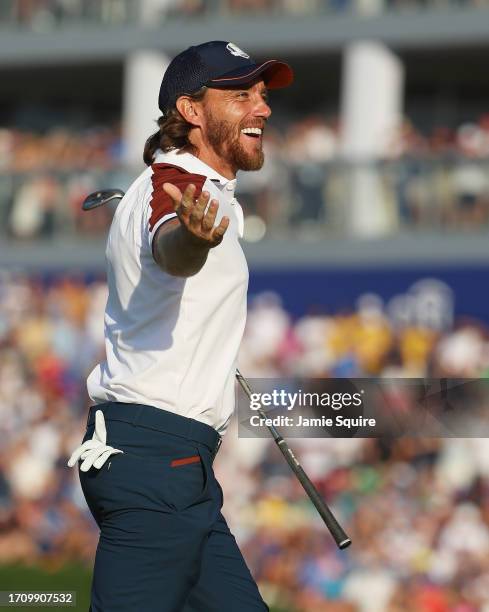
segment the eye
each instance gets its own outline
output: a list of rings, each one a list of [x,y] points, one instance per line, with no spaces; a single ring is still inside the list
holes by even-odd
[[[247,91],[241,91],[237,93],[237,97],[241,99],[246,99],[250,96],[249,95]]]
[[[262,100],[263,98],[264,102],[268,103],[269,99],[269,96],[267,91],[263,91],[261,95],[262,95]]]

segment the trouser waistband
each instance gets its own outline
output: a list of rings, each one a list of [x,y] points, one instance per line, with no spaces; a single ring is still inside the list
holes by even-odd
[[[221,442],[221,437],[213,427],[194,419],[185,417],[153,406],[133,403],[107,402],[91,406],[88,415],[87,428],[95,423],[95,412],[100,409],[103,413],[106,421],[119,421],[174,435],[203,444],[210,450],[213,456],[218,452]]]

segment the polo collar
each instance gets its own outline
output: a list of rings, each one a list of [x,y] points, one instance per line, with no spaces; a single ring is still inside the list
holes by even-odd
[[[175,149],[165,153],[160,151],[155,158],[155,163],[167,163],[177,165],[194,174],[200,174],[207,177],[211,181],[219,183],[221,189],[225,188],[229,191],[234,191],[236,184],[236,179],[228,179],[222,175],[192,154],[187,152],[180,153],[178,149]]]

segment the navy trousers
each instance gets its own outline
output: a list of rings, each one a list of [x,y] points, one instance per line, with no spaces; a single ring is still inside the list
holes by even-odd
[[[267,612],[268,608],[263,600],[221,512],[222,490],[214,475],[212,463],[218,437],[213,428],[193,420],[148,406],[132,404],[108,403],[92,407],[84,441],[93,435],[95,410],[102,409],[106,422],[108,444],[125,452],[110,456],[101,469],[92,468],[87,472],[79,472],[82,488],[90,510],[101,530],[95,559],[91,597],[91,612],[234,612]]]

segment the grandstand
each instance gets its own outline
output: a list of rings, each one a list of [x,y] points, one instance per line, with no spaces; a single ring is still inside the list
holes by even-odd
[[[489,89],[485,57],[489,48],[489,8],[485,2],[388,0],[4,0],[0,10],[0,589],[38,584],[40,574],[21,573],[13,564],[35,565],[35,572],[57,569],[63,589],[82,588],[63,568],[84,567],[88,581],[97,533],[74,475],[65,468],[65,460],[82,433],[88,402],[83,379],[102,353],[102,318],[105,301],[104,242],[114,208],[108,207],[84,214],[79,208],[86,194],[101,187],[126,187],[142,168],[141,149],[158,115],[154,94],[167,58],[187,45],[225,37],[257,56],[273,53],[290,61],[298,75],[293,88],[272,95],[273,114],[266,140],[267,162],[260,173],[238,177],[238,197],[246,213],[244,248],[250,265],[249,318],[240,358],[242,371],[250,377],[327,376],[487,377],[489,370],[489,306],[485,291],[489,269]],[[294,446],[322,494],[344,520],[354,543],[346,553],[338,553],[274,447],[263,440],[239,440],[233,425],[217,461],[228,516],[272,612],[489,612],[489,466],[486,440],[294,440]]]

